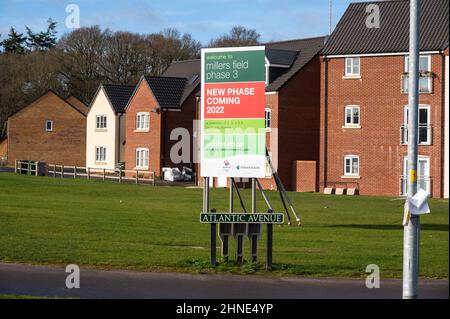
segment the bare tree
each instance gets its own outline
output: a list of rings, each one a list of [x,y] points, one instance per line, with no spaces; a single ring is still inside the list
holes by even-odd
[[[257,30],[252,29],[248,29],[242,26],[234,26],[227,35],[225,34],[215,39],[211,40],[208,46],[211,47],[227,47],[248,46],[259,44],[260,34],[255,31]]]

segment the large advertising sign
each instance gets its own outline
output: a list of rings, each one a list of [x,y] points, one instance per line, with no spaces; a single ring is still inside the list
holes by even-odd
[[[266,80],[265,59],[265,46],[252,47],[208,49],[202,49],[202,83],[201,116],[201,177],[243,177],[264,178],[266,173],[265,109],[265,84]]]

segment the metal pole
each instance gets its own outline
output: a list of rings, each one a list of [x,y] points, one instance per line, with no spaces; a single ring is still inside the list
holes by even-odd
[[[409,99],[408,116],[408,197],[413,197],[417,191],[418,134],[418,101],[419,95],[418,91],[419,79],[419,52],[420,48],[419,44],[420,6],[420,0],[410,0],[410,40],[408,98]],[[419,254],[419,246],[420,220],[419,216],[412,215],[410,221],[404,228],[404,245],[403,268],[403,299],[416,299],[418,295]]]
[[[254,234],[254,235],[251,236],[250,240],[251,248],[252,262],[256,262],[257,260],[257,254],[258,236]],[[252,178],[251,180],[252,190],[252,213],[255,214],[257,213],[256,202],[256,197],[257,185],[256,178]],[[249,227],[252,225],[248,225]]]
[[[210,238],[211,242],[210,251],[210,261],[212,266],[216,266],[216,237],[217,225],[212,223],[211,225]],[[205,176],[204,181],[204,212],[210,212],[210,199],[209,186],[210,178]]]
[[[267,224],[267,243],[266,251],[267,249],[266,256],[266,270],[271,271],[272,269],[272,260],[273,252],[272,254],[273,248],[273,224]],[[268,213],[272,213],[275,212],[271,209],[269,209]]]

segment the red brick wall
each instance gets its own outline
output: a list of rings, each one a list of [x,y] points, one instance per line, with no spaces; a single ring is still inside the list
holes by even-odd
[[[317,161],[297,161],[293,163],[292,172],[292,180],[293,190],[297,192],[316,192],[318,189],[318,183]]]
[[[86,117],[52,92],[51,91],[8,119],[8,142],[9,146],[8,165],[14,165],[15,160],[34,160],[54,164],[85,166],[86,156]],[[46,120],[53,120],[53,132],[46,132],[45,127]]]
[[[407,146],[402,146],[400,142],[400,128],[404,120],[404,107],[408,102],[408,96],[400,91],[401,76],[404,71],[404,56],[386,56],[382,57],[361,57],[361,79],[343,79],[345,62],[344,58],[330,59],[328,63],[328,112],[325,114],[325,80],[321,83],[321,137],[320,182],[355,182],[359,183],[360,193],[364,195],[383,195],[398,196],[400,187],[400,177],[403,173],[403,158],[407,153]],[[432,196],[437,197],[442,196],[441,183],[442,108],[443,96],[443,59],[441,55],[436,54],[432,56],[432,71],[437,75],[433,80],[433,94],[420,94],[420,103],[430,105],[433,142],[431,146],[419,146],[419,155],[425,155],[430,156],[430,174],[433,180],[432,187]],[[360,156],[360,179],[343,179],[343,156],[352,154]],[[361,129],[344,129],[344,106],[352,104],[359,105],[361,112]],[[322,63],[321,78],[325,79],[325,73],[326,63]]]
[[[294,161],[301,160],[319,161],[320,137],[320,61],[318,56],[310,62],[280,89],[279,95],[278,118],[279,132],[278,130],[279,147],[278,168],[279,174],[287,190],[293,190],[294,186],[291,183],[292,166]]]
[[[161,113],[157,113],[151,112],[157,107],[157,103],[149,87],[144,79],[140,84],[128,107],[126,114],[126,133],[125,156],[125,166],[127,170],[131,170],[135,168],[136,164],[136,148],[145,148],[149,149],[149,170],[155,172],[157,176],[161,174]],[[136,117],[138,112],[150,112],[150,128],[149,132],[136,132]]]
[[[193,162],[193,122],[196,117],[196,98],[193,93],[182,105],[181,111],[170,111],[164,112],[162,120],[163,121],[164,133],[163,137],[165,142],[162,144],[164,156],[163,159],[163,167],[179,167],[180,169],[184,166],[189,167],[195,170],[195,166]],[[190,159],[188,163],[182,163],[176,164],[171,161],[170,154],[171,148],[181,140],[171,141],[170,137],[171,132],[177,128],[183,128],[188,129],[190,138],[189,145]]]

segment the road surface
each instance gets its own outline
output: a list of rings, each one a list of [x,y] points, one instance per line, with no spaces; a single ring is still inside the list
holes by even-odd
[[[9,294],[56,297],[93,298],[102,298],[173,299],[308,299],[312,298],[337,299],[360,299],[401,298],[401,280],[381,280],[381,287],[377,289],[367,289],[363,279],[320,279],[298,278],[272,278],[256,276],[210,275],[124,271],[110,271],[86,269],[80,269],[80,289],[67,289],[65,283],[67,274],[64,267],[48,266],[37,266],[0,263],[0,294]],[[420,298],[449,299],[449,289],[448,280],[420,280]]]

